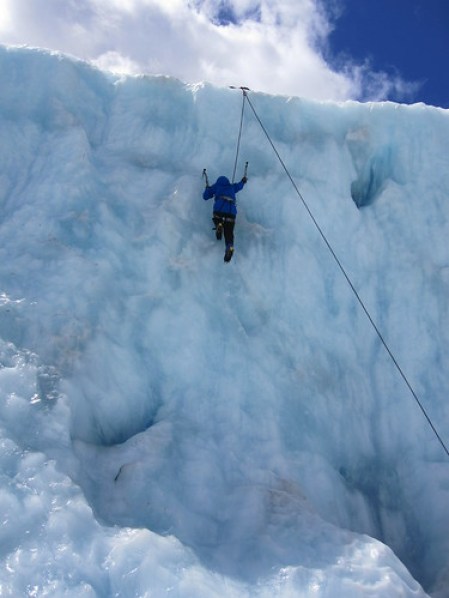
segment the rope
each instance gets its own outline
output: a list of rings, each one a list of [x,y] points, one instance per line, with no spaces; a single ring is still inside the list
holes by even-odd
[[[232,178],[232,183],[236,182],[235,181],[235,177],[238,159],[242,133],[243,119],[244,113],[245,101],[247,97],[246,91],[242,88],[243,96],[241,114],[240,123],[238,136],[236,153],[234,166]]]
[[[292,184],[297,194],[330,252],[364,312],[396,368],[416,402],[448,457],[449,457],[449,451],[446,445],[436,429],[424,407],[393,354],[379,329],[373,319],[361,298],[350,278],[318,223],[292,177],[290,173],[272,141],[267,131],[257,113],[245,89],[242,89],[244,100],[247,100],[253,112],[256,119],[261,127],[285,172]]]

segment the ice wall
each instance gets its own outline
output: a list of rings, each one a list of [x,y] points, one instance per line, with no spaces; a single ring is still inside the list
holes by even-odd
[[[167,77],[118,78],[62,56],[34,50],[0,48],[0,207],[0,357],[1,507],[5,514],[0,542],[3,563],[0,584],[6,595],[108,595],[251,596],[425,596],[415,579],[437,598],[448,596],[449,462],[344,280],[251,113],[246,111],[239,169],[249,160],[249,183],[240,194],[235,255],[230,265],[223,265],[223,247],[213,238],[210,204],[203,202],[201,172],[207,166],[210,178],[232,173],[241,105],[240,93],[204,85],[188,86]],[[448,112],[423,106],[326,104],[252,94],[253,103],[302,193],[441,434],[449,443],[448,368],[449,213]]]

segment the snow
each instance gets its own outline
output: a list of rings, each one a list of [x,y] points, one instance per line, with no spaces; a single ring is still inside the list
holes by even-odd
[[[119,77],[65,56],[35,49],[0,47],[0,284],[0,592],[2,596],[328,597],[449,597],[449,459],[392,362],[307,213],[251,111],[246,107],[239,169],[249,161],[249,182],[238,198],[235,254],[230,265],[223,263],[224,246],[213,238],[210,203],[202,200],[204,166],[211,180],[232,173],[242,98],[240,92],[204,84],[193,86],[165,77]],[[420,105],[323,103],[251,93],[251,100],[307,203],[444,441],[449,444],[448,370],[449,364],[449,203],[449,111]]]

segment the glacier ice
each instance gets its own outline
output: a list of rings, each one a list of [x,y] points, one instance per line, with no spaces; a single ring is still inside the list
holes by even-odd
[[[249,162],[249,183],[240,194],[235,256],[230,266],[223,266],[222,249],[213,236],[210,207],[201,200],[203,167],[214,177],[232,170],[241,99],[237,92],[205,85],[187,85],[166,77],[118,77],[61,55],[38,50],[0,47],[0,207],[0,428],[1,596],[318,596],[449,596],[449,463],[302,206],[254,118],[245,115],[241,157]],[[449,310],[448,112],[422,105],[324,103],[254,94],[254,103],[295,181],[442,435],[449,442],[448,380]]]

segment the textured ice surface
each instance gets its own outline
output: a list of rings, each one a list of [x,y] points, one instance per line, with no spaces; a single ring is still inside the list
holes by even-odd
[[[202,201],[202,168],[207,167],[210,178],[232,174],[241,106],[240,93],[207,85],[189,86],[165,77],[117,78],[67,58],[35,50],[0,48],[0,513],[1,596],[71,596],[294,597],[426,596],[420,585],[437,598],[449,597],[449,461],[351,292],[253,116],[246,112],[239,169],[249,160],[249,183],[238,197],[235,255],[230,265],[223,265],[223,246],[213,238],[210,203]],[[420,105],[319,103],[253,94],[252,101],[303,195],[439,431],[449,443],[448,379],[449,318],[447,298],[449,290],[449,112]]]

